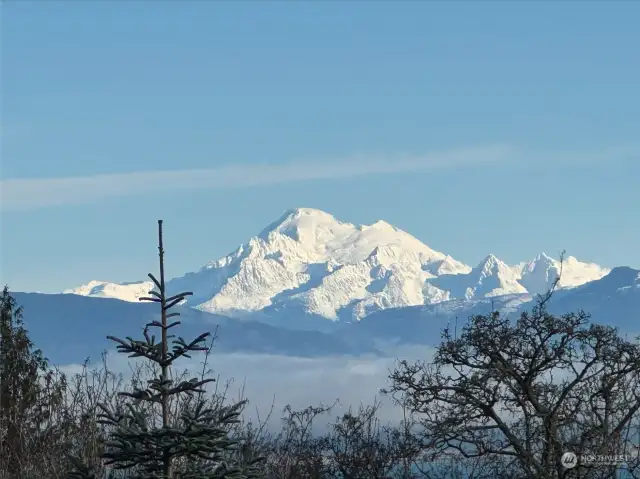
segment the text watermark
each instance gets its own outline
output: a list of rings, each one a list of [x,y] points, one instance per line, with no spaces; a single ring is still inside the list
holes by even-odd
[[[602,455],[584,454],[579,456],[572,452],[565,452],[561,458],[561,462],[562,466],[568,469],[576,467],[579,464],[586,466],[618,466],[627,464],[637,458],[629,455]]]

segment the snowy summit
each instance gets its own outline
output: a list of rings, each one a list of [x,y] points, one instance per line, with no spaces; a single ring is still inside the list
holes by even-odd
[[[188,305],[204,311],[233,316],[260,311],[277,311],[285,309],[332,319],[344,318],[359,319],[377,310],[416,305],[433,304],[452,299],[468,300],[514,294],[532,295],[546,291],[556,278],[560,269],[560,262],[543,254],[529,262],[510,267],[492,254],[473,268],[429,247],[411,235],[383,221],[368,225],[357,225],[341,222],[328,213],[316,209],[298,208],[288,212],[229,255],[208,264],[198,271],[168,281],[168,292],[190,290],[195,294],[188,299]],[[79,295],[116,298],[127,301],[135,301],[146,294],[152,285],[148,282],[126,283],[93,282],[65,292]],[[570,288],[602,278],[611,270],[570,257],[564,261],[560,287]]]

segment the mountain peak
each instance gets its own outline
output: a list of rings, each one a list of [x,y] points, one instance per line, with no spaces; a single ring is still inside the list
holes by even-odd
[[[327,212],[313,208],[296,208],[285,211],[278,219],[233,252],[195,272],[171,280],[168,284],[169,291],[193,291],[188,304],[203,311],[232,315],[262,311],[266,314],[286,308],[297,313],[317,315],[332,319],[340,317],[360,318],[379,309],[429,304],[454,298],[475,299],[500,295],[544,292],[558,275],[559,262],[542,253],[534,260],[513,267],[509,266],[493,254],[488,255],[473,269],[443,253],[433,250],[412,235],[382,220],[366,225],[342,222]],[[149,282],[123,284],[93,282],[69,292],[89,296],[112,297],[134,302],[154,286]],[[578,262],[569,258],[563,267],[561,287],[573,287],[601,277],[610,271],[596,265]]]
[[[489,297],[510,294],[522,294],[528,291],[517,282],[517,277],[514,270],[493,254],[489,254],[474,268],[468,274],[459,276],[454,280],[460,284],[454,288],[454,296],[462,297],[468,300],[484,297]],[[434,283],[444,285],[439,280]]]
[[[62,294],[74,294],[84,296],[88,296],[108,298],[117,298],[122,300],[136,302],[140,297],[147,296],[149,291],[153,290],[155,287],[153,283],[149,281],[142,281],[119,283],[115,283],[104,281],[94,280],[77,288],[64,290]]]
[[[284,213],[284,217],[289,218],[299,218],[305,216],[309,216],[319,218],[336,220],[331,214],[319,209],[311,208],[294,208],[288,210]]]
[[[379,220],[377,221],[370,226],[372,227],[387,228],[391,228],[395,229],[395,227],[387,222],[383,220]]]
[[[612,268],[609,273],[602,278],[603,280],[617,282],[617,283],[632,284],[640,283],[640,270],[636,270],[630,267],[624,266]]]
[[[270,233],[276,232],[296,238],[297,229],[302,228],[312,228],[316,225],[326,224],[328,225],[333,224],[338,225],[343,224],[330,214],[321,210],[312,208],[294,208],[287,211],[276,220],[265,228],[258,237],[263,239],[267,239]]]
[[[496,267],[504,265],[504,262],[503,262],[493,254],[490,254],[482,260],[478,266],[479,269],[490,270]]]
[[[585,263],[581,262],[572,256],[565,257],[562,263],[558,260],[547,255],[543,252],[531,261],[523,264],[519,271],[520,277],[519,282],[532,294],[542,294],[548,291],[555,281],[559,278],[558,287],[563,288],[569,288],[578,286],[591,281],[597,280],[608,274],[610,270],[592,263]]]

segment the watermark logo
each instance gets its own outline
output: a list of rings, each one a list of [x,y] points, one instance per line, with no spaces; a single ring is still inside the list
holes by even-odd
[[[577,455],[571,452],[566,452],[562,455],[561,459],[561,463],[564,468],[569,469],[574,467],[577,466]]]
[[[588,465],[595,466],[612,466],[627,464],[632,458],[625,455],[592,455],[590,454],[582,455],[578,458],[576,454],[572,452],[565,452],[561,458],[561,463],[564,468],[569,469],[576,467],[579,463],[588,466]]]

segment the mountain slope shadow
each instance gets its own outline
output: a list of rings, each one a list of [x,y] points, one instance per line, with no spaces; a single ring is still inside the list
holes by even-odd
[[[131,303],[113,299],[85,297],[69,294],[14,293],[18,305],[23,306],[25,325],[33,341],[53,363],[62,364],[82,361],[88,357],[94,362],[105,349],[115,349],[115,343],[106,339],[107,335],[123,338],[129,337],[140,338],[146,323],[159,318],[158,305],[146,303]],[[295,331],[253,321],[237,320],[184,307],[176,310],[182,314],[178,319],[183,323],[176,328],[176,333],[186,339],[195,337],[205,331],[216,332],[218,338],[214,345],[215,350],[224,352],[265,353],[308,357],[313,356],[379,354],[372,341],[343,339],[339,336],[315,331]]]

